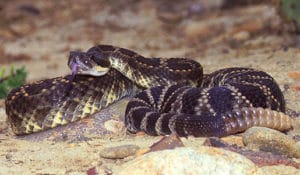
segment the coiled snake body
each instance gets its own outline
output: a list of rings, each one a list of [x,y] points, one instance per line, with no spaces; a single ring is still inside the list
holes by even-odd
[[[282,93],[277,84],[271,76],[264,72],[248,68],[232,68],[222,69],[210,74],[203,75],[202,66],[195,61],[183,58],[146,58],[136,53],[126,49],[107,45],[101,45],[91,48],[86,52],[71,52],[68,64],[74,75],[44,80],[17,88],[11,91],[6,100],[6,112],[10,123],[15,134],[19,135],[37,132],[75,121],[94,113],[127,96],[135,96],[128,104],[125,115],[125,123],[128,130],[132,132],[143,131],[151,135],[163,135],[175,133],[181,136],[193,135],[198,136],[224,136],[241,132],[252,126],[264,126],[283,131],[292,128],[292,119],[285,114],[285,103]]]

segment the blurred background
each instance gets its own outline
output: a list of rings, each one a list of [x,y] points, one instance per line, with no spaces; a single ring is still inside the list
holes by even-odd
[[[300,0],[187,0],[183,1],[177,0],[61,0],[46,1],[42,0],[0,0],[0,99],[5,97],[12,88],[28,82],[70,74],[67,62],[70,51],[77,50],[84,51],[97,44],[109,44],[133,50],[146,57],[184,57],[194,59],[203,65],[205,74],[222,68],[235,66],[250,67],[263,70],[275,77],[288,98],[299,99],[300,83],[300,56],[299,52],[300,42]],[[300,109],[299,101],[287,100],[287,104],[291,105],[293,109]],[[4,102],[0,100],[0,108]]]
[[[19,86],[24,83],[52,77],[62,76],[70,73],[67,63],[69,52],[73,50],[79,50],[84,51],[97,44],[109,44],[130,49],[135,51],[146,57],[187,57],[200,62],[204,67],[205,74],[221,68],[235,66],[252,67],[269,72],[279,83],[282,89],[286,89],[286,96],[295,98],[295,93],[300,90],[300,60],[299,56],[300,38],[300,0],[268,0],[264,1],[258,0],[188,0],[184,1],[152,0],[56,0],[49,1],[39,0],[14,0],[6,1],[2,0],[0,6],[0,98],[4,98],[12,87]],[[298,103],[286,101],[297,109]],[[296,93],[297,99],[300,93]]]
[[[284,4],[277,0],[269,1],[247,0],[190,0],[184,1],[152,0],[57,0],[50,1],[38,0],[12,0],[8,1],[2,0],[0,4],[0,66],[7,66],[14,64],[16,68],[24,65],[28,73],[28,81],[63,75],[70,72],[66,66],[69,50],[86,50],[96,44],[110,44],[131,49],[146,56],[173,57],[190,57],[196,59],[209,56],[227,58],[235,58],[244,53],[245,49],[265,48],[278,49],[290,47],[297,47],[297,20],[299,23],[299,1],[286,0]],[[214,64],[214,62],[208,62],[204,59],[203,64]]]

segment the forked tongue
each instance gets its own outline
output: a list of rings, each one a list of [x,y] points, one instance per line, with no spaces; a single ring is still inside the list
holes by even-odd
[[[74,79],[78,68],[78,64],[77,63],[73,63],[72,66],[72,81]]]

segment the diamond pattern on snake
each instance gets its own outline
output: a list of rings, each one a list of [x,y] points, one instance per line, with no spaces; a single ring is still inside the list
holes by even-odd
[[[284,131],[291,129],[294,121],[285,114],[285,101],[279,86],[271,76],[265,72],[249,68],[236,67],[221,69],[209,74],[204,74],[201,64],[191,59],[183,58],[146,58],[130,50],[109,45],[98,45],[85,52],[73,51],[69,55],[68,65],[72,71],[72,75],[43,80],[14,89],[10,93],[6,100],[6,112],[13,131],[16,135],[23,135],[38,132],[79,120],[93,114],[125,97],[132,97],[127,106],[125,114],[125,124],[128,131],[134,133],[142,131],[150,135],[161,135],[176,134],[180,136],[215,136],[220,137],[242,132],[253,126],[262,126]]]

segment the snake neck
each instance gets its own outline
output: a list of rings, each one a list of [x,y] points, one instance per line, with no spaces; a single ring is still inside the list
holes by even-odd
[[[202,66],[198,62],[184,58],[170,58],[166,59],[162,58],[146,58],[136,53],[126,49],[122,48],[117,48],[109,54],[108,58],[111,64],[111,68],[115,69],[142,88],[148,88],[156,86],[164,85],[179,84],[183,84],[196,86],[202,83],[202,77],[203,73]]]

